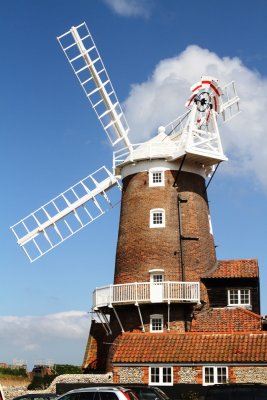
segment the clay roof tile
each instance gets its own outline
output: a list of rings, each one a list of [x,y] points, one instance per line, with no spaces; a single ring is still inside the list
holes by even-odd
[[[218,261],[213,270],[207,273],[202,279],[209,278],[258,278],[259,275],[257,259],[243,259],[239,260],[224,260]]]
[[[156,338],[154,333],[142,335],[133,333],[123,333],[116,341],[116,350],[113,359],[113,363],[140,363],[163,362],[252,362],[267,362],[267,332],[249,333],[199,333],[195,334],[189,333],[169,333],[167,336],[163,334],[160,338]],[[146,351],[143,351],[145,343]],[[164,351],[162,350],[164,344]]]

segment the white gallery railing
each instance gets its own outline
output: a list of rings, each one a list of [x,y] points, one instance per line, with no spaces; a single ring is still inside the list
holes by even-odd
[[[199,282],[182,282],[166,281],[158,283],[146,282],[141,282],[124,284],[110,285],[104,287],[96,288],[93,293],[93,308],[99,307],[110,306],[123,303],[143,303],[150,302],[154,303],[171,302],[181,302],[200,303],[200,297]]]

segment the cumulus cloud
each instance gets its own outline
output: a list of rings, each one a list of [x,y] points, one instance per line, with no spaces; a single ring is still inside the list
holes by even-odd
[[[89,330],[90,319],[87,312],[80,311],[71,311],[39,316],[0,316],[0,332],[1,354],[2,360],[6,361],[11,363],[13,359],[23,359],[30,367],[39,360],[52,360],[58,363],[64,363],[68,362],[73,363],[73,358],[77,364],[81,364],[84,351]]]
[[[190,95],[190,87],[199,80],[202,75],[210,75],[218,78],[222,87],[232,80],[236,82],[238,94],[241,99],[241,108],[242,112],[230,121],[224,124],[220,123],[220,132],[225,152],[231,160],[231,173],[240,174],[253,174],[262,185],[267,189],[267,180],[265,171],[267,170],[267,137],[263,120],[264,113],[267,108],[267,79],[255,71],[251,70],[244,66],[239,58],[220,57],[216,54],[208,50],[195,45],[190,45],[178,56],[160,61],[147,81],[132,85],[129,96],[124,104],[126,117],[131,128],[131,140],[135,143],[143,141],[154,135],[158,126],[167,124],[185,112],[184,104]]]
[[[120,15],[120,16],[131,17],[131,16],[138,17],[136,16],[145,18],[149,17],[150,11],[148,0],[103,0],[105,4],[109,6],[114,13]]]

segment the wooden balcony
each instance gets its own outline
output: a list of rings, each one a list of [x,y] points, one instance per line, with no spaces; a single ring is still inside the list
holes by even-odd
[[[104,287],[96,288],[93,294],[93,309],[107,306],[111,307],[116,305],[131,304],[156,303],[169,303],[173,302],[180,303],[200,303],[200,295],[199,282],[182,282],[166,281],[158,283],[146,282],[142,282],[114,285],[109,285]]]

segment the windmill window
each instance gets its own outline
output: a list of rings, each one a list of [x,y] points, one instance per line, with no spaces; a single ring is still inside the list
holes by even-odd
[[[151,274],[151,281],[154,283],[160,283],[164,281],[164,275],[162,274],[157,273],[159,274]]]
[[[150,187],[157,186],[163,186],[165,185],[164,172],[165,171],[157,170],[151,170],[153,171],[149,171],[149,185]]]
[[[159,315],[157,314],[155,315],[151,315],[150,318],[150,332],[163,332],[163,315]]]
[[[207,367],[203,367],[203,385],[223,384],[227,383],[228,379],[228,367],[218,366],[211,366]]]
[[[153,283],[159,283],[164,282],[164,269],[160,268],[155,268],[151,270],[149,270],[150,278],[150,282]]]
[[[150,228],[158,228],[165,227],[165,210],[163,209],[152,209],[154,210],[150,210]]]
[[[240,289],[236,288],[234,289],[228,289],[228,306],[240,306],[242,307],[251,306],[251,296],[250,289]]]
[[[150,367],[149,370],[149,384],[154,385],[152,384],[163,385],[173,385],[173,368],[169,366],[165,367]]]

